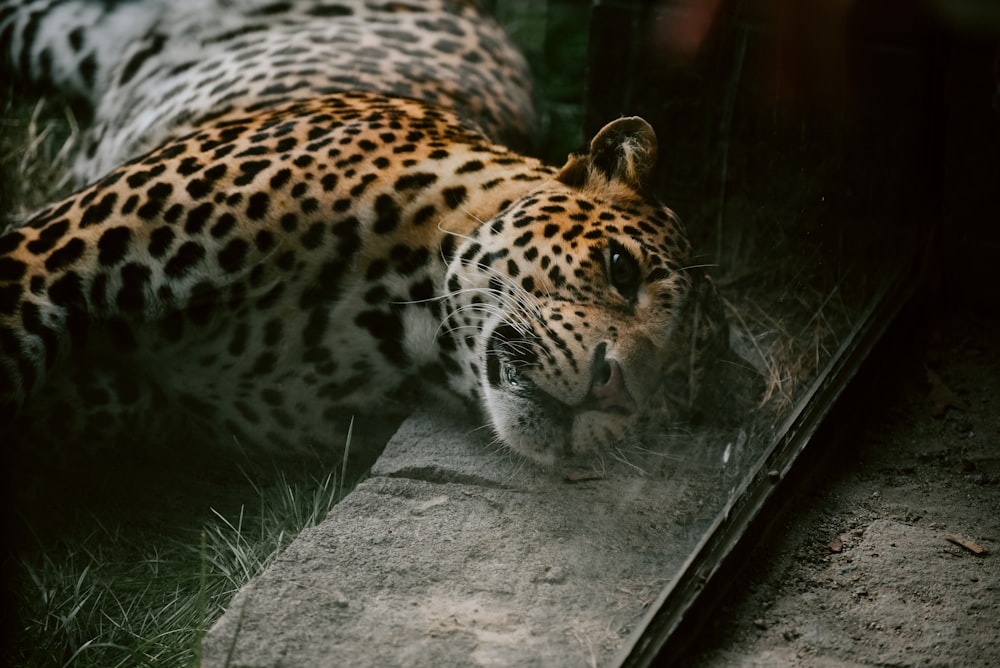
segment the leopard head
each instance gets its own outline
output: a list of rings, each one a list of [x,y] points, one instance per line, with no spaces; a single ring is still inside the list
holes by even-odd
[[[449,324],[458,348],[464,351],[467,373],[474,374],[478,398],[500,441],[514,451],[547,466],[568,458],[599,456],[623,438],[661,392],[666,377],[679,368],[688,373],[695,357],[690,315],[700,279],[690,267],[690,245],[675,214],[649,194],[649,184],[656,161],[657,145],[654,131],[642,118],[632,117],[609,123],[591,140],[588,151],[571,157],[552,179],[510,205],[465,238],[450,263],[447,278]]]

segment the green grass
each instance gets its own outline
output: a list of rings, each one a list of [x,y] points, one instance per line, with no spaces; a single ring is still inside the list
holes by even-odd
[[[126,518],[90,517],[75,520],[76,529],[53,540],[52,526],[31,526],[35,548],[17,554],[12,585],[18,623],[12,655],[6,658],[6,665],[33,666],[193,666],[199,663],[200,639],[239,588],[262,572],[301,530],[322,520],[345,491],[343,471],[322,476],[292,475],[276,469],[265,483],[247,473],[239,487],[253,491],[248,500],[229,512],[210,508],[205,519],[185,522],[183,514],[156,531],[136,526]]]

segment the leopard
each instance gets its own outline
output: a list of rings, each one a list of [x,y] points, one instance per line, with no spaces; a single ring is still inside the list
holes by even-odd
[[[26,446],[191,440],[288,453],[329,446],[346,420],[433,400],[477,416],[509,454],[548,468],[601,457],[645,426],[652,411],[680,415],[698,401],[707,363],[726,343],[726,326],[715,286],[694,255],[681,221],[652,191],[659,143],[651,125],[636,115],[612,119],[559,167],[529,155],[537,121],[528,65],[491,16],[474,1],[438,0],[416,3],[363,0],[268,2],[245,1],[116,3],[37,0],[0,6],[0,39],[8,65],[23,78],[59,91],[90,116],[72,172],[84,186],[7,229],[0,239],[0,438]]]

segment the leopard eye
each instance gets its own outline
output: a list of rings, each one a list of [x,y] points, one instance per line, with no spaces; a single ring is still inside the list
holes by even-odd
[[[618,244],[612,243],[610,247],[609,266],[609,276],[611,284],[617,289],[622,296],[630,300],[636,300],[641,277],[638,263],[629,251]]]

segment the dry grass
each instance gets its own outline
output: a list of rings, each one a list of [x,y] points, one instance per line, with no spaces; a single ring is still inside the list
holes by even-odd
[[[64,195],[69,188],[69,161],[76,150],[80,135],[77,118],[69,106],[41,98],[19,96],[13,91],[8,91],[0,120],[0,216],[0,229],[25,218],[32,212]]]

